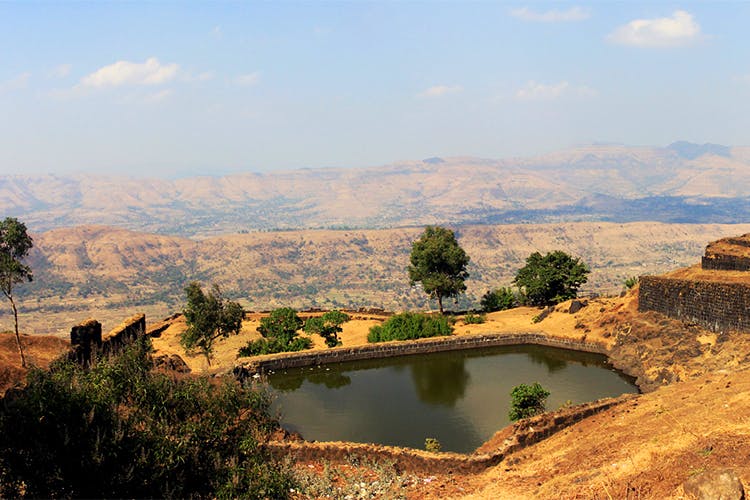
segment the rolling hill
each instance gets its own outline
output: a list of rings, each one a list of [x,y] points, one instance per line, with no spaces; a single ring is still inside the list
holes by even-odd
[[[107,329],[138,309],[154,320],[181,309],[184,301],[183,289],[191,280],[219,284],[228,296],[238,300],[248,309],[261,310],[281,306],[306,307],[383,307],[390,310],[430,307],[423,293],[409,285],[406,270],[411,243],[420,234],[421,228],[370,230],[317,230],[262,232],[218,236],[200,240],[138,232],[103,226],[80,226],[33,234],[35,245],[29,260],[35,274],[35,282],[18,287],[21,300],[22,327],[33,333],[65,333],[78,321],[94,315]],[[458,239],[471,258],[467,295],[458,307],[473,307],[488,288],[509,285],[530,252],[561,249],[583,258],[592,269],[586,293],[619,293],[625,278],[648,273],[660,273],[695,262],[709,241],[750,231],[750,225],[579,222],[575,223],[459,226]],[[6,311],[0,318],[0,328],[10,329],[13,318]]]

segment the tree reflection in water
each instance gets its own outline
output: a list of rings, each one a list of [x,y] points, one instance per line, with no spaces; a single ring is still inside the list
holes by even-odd
[[[463,356],[441,357],[428,362],[418,362],[411,365],[411,372],[417,394],[422,402],[434,405],[442,405],[448,407],[454,407],[457,401],[464,396],[470,377],[465,368],[465,360]]]

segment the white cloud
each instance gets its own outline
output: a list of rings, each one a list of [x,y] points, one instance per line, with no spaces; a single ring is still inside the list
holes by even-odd
[[[701,28],[690,13],[678,9],[669,17],[650,19],[636,19],[618,28],[607,37],[608,41],[619,44],[640,47],[680,47],[689,45],[701,38]]]
[[[248,86],[256,85],[260,80],[260,75],[257,71],[253,73],[251,73],[237,76],[234,80],[235,83],[239,85]]]
[[[545,101],[554,100],[566,96],[571,96],[583,98],[593,97],[597,95],[597,91],[587,86],[572,86],[566,81],[549,84],[539,83],[532,80],[516,92],[515,96],[517,100],[528,101]]]
[[[71,72],[72,68],[72,64],[61,64],[49,71],[48,76],[51,78],[64,78],[68,76]]]
[[[0,83],[0,91],[11,91],[18,90],[28,87],[28,82],[31,77],[31,73],[27,72],[24,72],[6,81]]]
[[[463,89],[463,87],[459,85],[448,86],[444,85],[436,85],[428,88],[418,94],[418,97],[425,98],[434,98],[441,97],[447,95],[456,93],[460,93]]]
[[[548,23],[581,21],[591,18],[590,10],[575,6],[565,10],[560,10],[554,9],[543,12],[537,12],[525,7],[513,9],[510,10],[510,15],[525,21],[536,22],[548,22]]]
[[[136,63],[128,61],[119,61],[113,64],[105,66],[86,76],[81,81],[82,86],[95,87],[111,87],[127,85],[158,85],[166,83],[172,80],[177,76],[179,65],[175,63],[167,64],[161,64],[155,57],[147,59],[144,63]]]

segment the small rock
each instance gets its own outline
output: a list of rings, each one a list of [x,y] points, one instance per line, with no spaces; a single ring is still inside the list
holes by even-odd
[[[568,311],[571,315],[576,313],[588,305],[588,301],[584,300],[580,300],[574,299],[576,300],[572,300]]]
[[[701,500],[745,500],[744,489],[741,482],[732,469],[715,469],[706,471],[690,478],[683,484],[683,488],[687,497]]]

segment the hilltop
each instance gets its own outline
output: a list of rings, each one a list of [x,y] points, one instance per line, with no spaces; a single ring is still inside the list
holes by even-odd
[[[488,159],[469,157],[436,158],[363,168],[304,169],[265,173],[244,173],[218,177],[188,177],[174,180],[96,175],[0,176],[0,209],[27,222],[33,231],[88,224],[102,224],[140,231],[197,238],[243,231],[320,228],[383,228],[433,224],[482,224],[531,223],[585,220],[622,222],[639,221],[736,223],[750,220],[750,148],[679,143],[664,147],[633,147],[617,145],[590,145],[530,158]]]
[[[102,226],[83,226],[33,234],[35,245],[29,259],[36,281],[18,288],[22,309],[21,327],[29,332],[67,334],[71,325],[93,315],[110,328],[137,309],[152,318],[161,318],[183,308],[185,286],[192,280],[219,284],[228,296],[250,310],[264,310],[286,305],[294,308],[381,307],[389,310],[430,309],[425,294],[409,285],[406,270],[411,244],[423,229],[293,231],[224,235],[198,241],[181,237],[143,233]],[[458,229],[459,242],[471,257],[467,295],[457,307],[474,307],[488,288],[508,286],[530,252],[560,249],[580,257],[593,269],[585,293],[618,294],[626,277],[664,272],[697,261],[707,240],[750,231],[750,225],[706,225],[646,223],[624,224],[583,222],[575,223],[480,226],[463,226]],[[0,328],[11,328],[12,317],[4,311]]]

